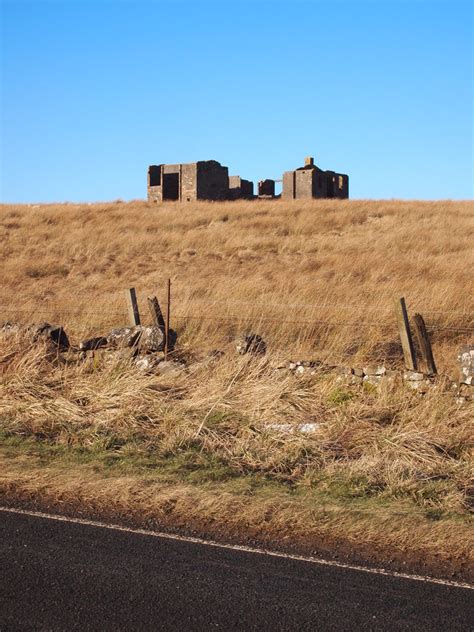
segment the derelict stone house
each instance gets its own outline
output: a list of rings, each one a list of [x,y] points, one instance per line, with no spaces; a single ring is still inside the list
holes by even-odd
[[[213,160],[191,163],[151,165],[148,169],[148,200],[158,202],[169,200],[191,201],[198,200],[224,200],[229,198],[229,183],[228,168]]]
[[[292,171],[284,172],[283,177],[282,198],[289,199],[320,198],[339,198],[343,199],[349,197],[349,177],[345,174],[341,174],[331,171],[323,171],[315,165],[312,157],[306,157],[304,166]]]
[[[148,169],[148,200],[152,202],[160,202],[168,200],[182,201],[255,199],[253,183],[238,176],[229,176],[228,168],[213,160],[188,163],[151,165]],[[312,157],[306,157],[304,166],[284,173],[282,180],[265,179],[258,182],[257,198],[275,198],[275,182],[283,182],[281,197],[287,199],[322,198],[349,198],[349,179],[347,175],[329,171],[324,171],[315,165]]]
[[[229,194],[228,198],[233,200],[238,199],[253,199],[254,195],[254,187],[253,182],[243,179],[239,176],[229,176]]]
[[[265,179],[258,182],[258,196],[261,198],[271,198],[275,197],[275,180],[271,179]]]

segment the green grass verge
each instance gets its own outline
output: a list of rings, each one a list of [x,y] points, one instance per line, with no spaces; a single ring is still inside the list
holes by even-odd
[[[260,472],[239,472],[217,457],[196,447],[187,447],[178,453],[160,454],[136,441],[123,442],[110,440],[106,446],[94,445],[90,447],[63,445],[47,440],[0,432],[0,453],[5,460],[27,459],[34,468],[68,471],[85,466],[92,469],[99,477],[106,479],[126,476],[134,478],[146,485],[153,483],[171,486],[182,484],[212,491],[246,496],[290,498],[300,503],[311,505],[320,509],[326,507],[353,513],[391,513],[407,515],[430,521],[453,520],[467,524],[473,521],[471,516],[454,512],[443,511],[436,507],[420,505],[409,498],[388,496],[385,491],[363,476],[329,476],[324,473],[309,480],[293,483],[287,480],[278,480],[272,474]],[[432,481],[424,490],[424,500],[443,494],[445,481]]]

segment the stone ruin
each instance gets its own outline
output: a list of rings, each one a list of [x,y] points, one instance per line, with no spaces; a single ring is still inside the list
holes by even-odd
[[[331,198],[345,199],[349,197],[349,177],[344,174],[340,174],[333,171],[324,171],[315,165],[313,157],[306,157],[304,166],[292,171],[288,171],[283,174],[283,180],[282,197],[286,199]]]
[[[154,202],[160,202],[168,200],[181,201],[210,200],[224,200],[229,199],[229,181],[228,168],[213,160],[184,164],[169,164],[153,165],[148,168],[148,200]]]
[[[258,198],[275,198],[275,180],[270,179],[266,179],[258,182]]]
[[[253,183],[238,176],[229,176],[228,168],[213,160],[188,163],[151,165],[148,169],[147,197],[149,202],[176,201],[256,199],[271,199],[281,197],[275,193],[275,182],[282,182],[282,198],[289,199],[337,198],[342,199],[349,197],[349,176],[331,171],[324,171],[315,165],[313,157],[306,157],[304,166],[284,173],[281,180],[263,179],[258,182],[257,194],[255,197]]]
[[[229,194],[228,198],[233,200],[240,199],[254,199],[254,187],[253,182],[243,179],[239,176],[229,176]]]

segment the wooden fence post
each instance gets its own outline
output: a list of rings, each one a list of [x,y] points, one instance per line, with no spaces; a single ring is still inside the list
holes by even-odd
[[[415,335],[424,361],[425,363],[428,374],[434,375],[438,372],[435,363],[431,345],[423,317],[418,313],[416,313],[413,318]]]
[[[140,318],[138,305],[136,293],[135,288],[130,288],[125,291],[126,292],[126,296],[129,314],[130,323],[132,326],[136,326],[140,325]]]
[[[167,359],[169,347],[169,332],[170,318],[171,296],[171,281],[172,280],[168,279],[167,286],[167,301],[166,310],[165,333],[165,360]]]
[[[154,326],[159,327],[161,331],[165,334],[166,326],[162,311],[156,296],[148,297],[147,301],[149,310],[152,317],[153,322]]]
[[[397,322],[405,361],[406,368],[413,371],[417,371],[417,365],[415,352],[410,330],[408,317],[405,300],[403,297],[395,301],[395,306]]]

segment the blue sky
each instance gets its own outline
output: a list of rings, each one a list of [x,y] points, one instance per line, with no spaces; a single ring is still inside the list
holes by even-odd
[[[305,155],[314,155],[317,165],[350,174],[351,198],[473,198],[473,2],[416,0],[381,1],[255,0],[80,1],[58,0],[26,2],[2,0],[1,200],[5,202],[86,201],[144,198],[147,164],[215,159],[229,166],[230,172],[250,179],[279,178],[284,171],[301,165]]]

